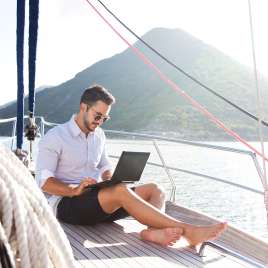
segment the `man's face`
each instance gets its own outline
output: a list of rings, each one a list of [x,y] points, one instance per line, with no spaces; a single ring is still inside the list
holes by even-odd
[[[108,105],[101,101],[97,101],[94,105],[90,107],[85,104],[84,108],[83,117],[83,123],[84,127],[88,132],[92,132],[93,131],[100,125],[109,118],[109,113],[111,108],[112,107]]]

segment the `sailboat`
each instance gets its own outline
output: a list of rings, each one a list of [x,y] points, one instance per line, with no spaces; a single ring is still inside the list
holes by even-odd
[[[95,226],[76,226],[60,223],[71,246],[76,266],[81,267],[90,267],[137,266],[144,267],[168,265],[172,267],[220,267],[224,265],[228,267],[268,267],[268,244],[234,226],[230,225],[225,233],[217,240],[204,242],[199,249],[191,248],[180,242],[173,247],[165,248],[149,243],[141,241],[138,237],[138,232],[144,227],[131,217],[109,224],[99,224]],[[165,138],[157,136],[111,130],[106,133],[116,134],[152,140],[159,156],[161,164],[170,180],[171,188],[170,200],[166,202],[166,213],[185,222],[203,225],[220,221],[215,218],[179,205],[175,201],[176,186],[169,171],[175,169],[167,166],[159,148],[157,142],[161,140],[178,143],[188,144],[192,146],[206,147],[216,150],[222,150],[248,154],[252,159],[263,181],[263,185],[266,185],[261,169],[256,158],[256,152],[265,158],[264,153],[257,151],[251,152],[201,143]],[[48,122],[42,117],[34,117],[34,73],[31,77],[33,83],[29,83],[30,91],[30,105],[29,122],[26,129],[26,133],[31,145],[37,132],[36,121],[38,118],[40,122],[41,135],[45,134],[45,126],[51,126],[54,122]],[[12,141],[17,137],[17,152],[23,157],[22,147],[23,121],[23,93],[19,90],[18,99],[18,107],[19,115],[17,119],[6,119],[1,122],[14,121]],[[11,267],[15,265],[14,259],[20,266],[19,255],[22,248],[13,256],[13,262],[8,261],[8,257],[12,252],[12,247],[4,248],[8,241],[2,241],[0,250],[6,259],[1,255],[1,267]],[[25,178],[30,176],[18,161],[5,150],[1,150],[8,160],[5,164],[9,161],[14,164],[14,168],[23,173]],[[225,181],[221,182],[260,194],[264,193],[248,187]],[[67,245],[66,250],[66,258],[69,262],[65,267],[73,267],[73,262]],[[34,28],[30,29],[30,33],[33,37],[33,46],[37,47],[34,39],[37,25],[33,23]],[[47,262],[52,267],[57,267],[62,262],[55,257],[53,262]],[[29,69],[34,70],[35,54],[30,53],[32,63]],[[134,52],[147,63],[149,62],[140,52],[133,48]],[[54,223],[54,227],[58,225],[47,211],[45,214]],[[59,231],[62,243],[66,242],[63,234]],[[36,267],[33,260],[27,267]],[[177,86],[168,80],[169,84],[177,90]],[[46,211],[46,205],[40,200],[40,204]],[[19,83],[23,82],[23,76],[19,76]],[[153,67],[156,72],[161,72],[157,67]],[[38,5],[32,8],[37,12]],[[13,243],[21,237],[16,236]],[[6,224],[5,228],[12,228]],[[38,2],[32,0],[32,4]],[[211,179],[217,180],[217,178],[211,177]]]

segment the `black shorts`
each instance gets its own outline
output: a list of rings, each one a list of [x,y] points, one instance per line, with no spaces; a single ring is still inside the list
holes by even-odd
[[[98,201],[98,194],[100,189],[92,189],[79,196],[73,197],[63,197],[59,203],[57,207],[57,217],[60,221],[71,224],[78,225],[92,225],[103,222],[110,222],[127,217],[129,214],[122,208],[120,208],[111,214],[104,212]],[[134,187],[131,189],[134,190]]]

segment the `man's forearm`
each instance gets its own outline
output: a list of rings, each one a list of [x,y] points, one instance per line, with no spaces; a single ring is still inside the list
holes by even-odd
[[[69,185],[60,181],[53,177],[49,177],[51,178],[48,178],[42,188],[43,191],[49,194],[61,196],[66,196],[70,197],[74,196],[74,188]]]

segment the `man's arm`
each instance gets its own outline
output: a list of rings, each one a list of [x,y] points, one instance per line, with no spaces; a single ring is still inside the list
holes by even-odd
[[[86,178],[83,180],[81,182],[78,186],[73,186],[62,182],[53,177],[49,177],[46,181],[42,187],[42,190],[47,193],[53,195],[55,195],[69,197],[77,196],[81,194],[85,191],[85,188],[89,185],[96,183],[95,179],[90,178]]]
[[[82,194],[85,190],[84,188],[91,184],[96,183],[96,180],[88,177],[82,180],[79,185],[70,185],[63,182],[55,177],[55,172],[57,168],[58,162],[60,158],[62,150],[61,144],[61,140],[58,134],[55,130],[50,131],[43,137],[39,143],[39,151],[37,159],[36,172],[36,176],[37,182],[42,191],[52,195],[64,196],[69,197],[76,196]]]
[[[109,160],[109,158],[106,152],[106,147],[104,146],[101,157],[100,162],[99,161],[98,167],[100,171],[101,177],[104,181],[107,180],[111,179],[112,175],[112,168],[111,164]]]

